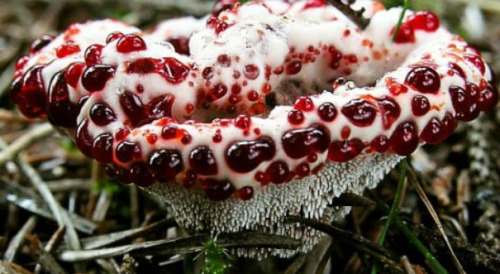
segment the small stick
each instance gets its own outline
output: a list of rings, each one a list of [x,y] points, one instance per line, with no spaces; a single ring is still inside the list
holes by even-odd
[[[52,236],[45,246],[43,250],[49,254],[52,254],[57,247],[61,242],[63,238],[65,232],[65,228],[64,226],[60,226]],[[38,262],[35,268],[34,272],[35,274],[40,273],[42,269],[42,265]]]
[[[26,237],[30,242],[29,251],[31,256],[38,262],[37,266],[39,265],[44,270],[48,273],[60,274],[64,274],[66,273],[60,265],[59,265],[54,257],[44,249],[42,244],[38,238],[34,235],[27,234]]]
[[[54,133],[54,128],[48,123],[44,123],[34,127],[28,132],[12,143],[10,144],[0,152],[0,166],[4,164],[10,160],[22,150],[37,141],[53,133]]]
[[[139,226],[139,208],[138,193],[137,188],[135,185],[131,185],[129,189],[130,198],[131,214],[131,228],[135,228]]]
[[[427,196],[424,190],[418,181],[415,173],[411,167],[407,167],[408,170],[409,180],[412,186],[417,192],[428,211],[431,215],[446,244],[452,256],[453,261],[459,273],[466,273],[457,257],[454,252],[450,242],[438,216]]]
[[[74,250],[80,250],[81,247],[78,236],[71,221],[65,211],[63,211],[61,206],[40,176],[36,170],[30,165],[24,162],[23,157],[20,158],[19,164],[21,169],[30,180],[34,187],[36,188],[51,210],[59,226],[65,226],[67,229],[65,235],[65,239],[68,245]]]
[[[36,216],[31,216],[10,242],[8,247],[4,255],[4,256],[3,260],[9,262],[13,262],[15,258],[20,247],[21,247],[25,240],[25,235],[32,232],[35,227],[37,222],[37,220]]]
[[[400,260],[401,263],[404,269],[407,274],[416,274],[413,268],[412,267],[410,262],[407,256],[405,255],[403,255]]]
[[[369,19],[363,17],[362,14],[363,14],[365,10],[363,9],[356,11],[351,8],[350,5],[345,4],[341,1],[339,0],[327,0],[328,4],[329,3],[338,9],[343,13],[361,29],[363,30],[369,25],[370,21]]]

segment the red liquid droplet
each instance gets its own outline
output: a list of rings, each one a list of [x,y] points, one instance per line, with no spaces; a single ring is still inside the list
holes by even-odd
[[[176,150],[170,150],[162,149],[152,153],[149,158],[149,167],[153,174],[153,177],[158,181],[162,182],[166,182],[170,181],[174,179],[176,175],[183,171],[183,165],[182,156],[180,152]]]
[[[408,74],[405,81],[409,85],[414,89],[420,92],[425,93],[430,93],[434,94],[437,93],[440,87],[440,78],[438,73],[434,69],[427,67],[416,67],[411,70]]]
[[[288,165],[283,161],[277,161],[275,162],[274,162],[267,168],[265,172],[265,176],[267,180],[276,184],[280,184],[284,182],[287,182],[291,180],[291,173],[290,173]]]
[[[141,151],[140,146],[136,143],[129,142],[127,141],[123,141],[117,146],[115,154],[117,159],[122,163],[126,163],[130,162],[134,159],[139,158],[141,155]]]
[[[99,103],[95,104],[91,107],[89,116],[93,123],[99,126],[105,126],[112,122],[116,120],[116,117],[112,109],[105,103]]]
[[[419,141],[418,134],[417,126],[412,122],[405,122],[400,124],[393,133],[390,138],[390,146],[392,150],[396,153],[400,155],[408,155],[415,151],[418,146]]]
[[[430,103],[426,97],[425,96],[417,95],[413,97],[411,105],[412,105],[412,111],[415,116],[422,116],[426,114],[427,114],[430,109]]]
[[[330,142],[330,137],[328,132],[326,128],[322,126],[318,125],[310,128],[290,130],[285,133],[282,138],[282,142],[283,148],[286,154],[293,159],[297,159],[305,157],[314,153],[322,153],[327,150]]]
[[[262,162],[270,160],[274,157],[276,150],[275,145],[271,138],[263,137],[256,140],[242,141],[236,142],[230,145],[226,151],[225,155],[226,161],[229,167],[233,170],[237,172],[244,173],[249,172],[253,170],[259,166]]]
[[[98,64],[89,67],[84,70],[82,77],[82,86],[90,92],[94,92],[103,90],[108,80],[113,77],[114,73],[115,73],[115,69],[108,65]]]
[[[318,109],[318,114],[320,118],[324,121],[329,122],[333,121],[335,119],[337,115],[337,110],[335,106],[331,103],[328,102],[321,104],[319,108]]]
[[[374,122],[376,115],[377,110],[373,105],[362,99],[354,99],[342,107],[341,111],[343,115],[344,115],[355,125],[361,127],[365,127],[369,126]]]
[[[211,150],[206,146],[198,146],[192,150],[189,156],[189,161],[190,165],[194,172],[201,175],[213,175],[217,174],[217,164],[213,154]]]
[[[228,199],[235,191],[235,190],[230,181],[224,180],[225,181],[220,181],[213,179],[207,179],[202,181],[201,186],[207,195],[208,198],[215,201],[220,201]]]
[[[93,156],[98,162],[103,163],[112,163],[113,161],[112,153],[113,145],[113,138],[111,134],[107,133],[103,133],[95,138],[95,139],[92,146],[92,154]]]
[[[188,76],[190,71],[189,67],[184,64],[178,60],[174,58],[170,57],[166,57],[168,58],[164,58],[164,63],[165,62],[162,76],[169,82],[173,84],[178,84],[183,82]]]
[[[376,100],[380,109],[384,129],[388,130],[387,129],[391,128],[392,124],[399,118],[401,111],[400,107],[398,104],[395,100],[387,96]]]
[[[87,48],[84,54],[84,57],[86,65],[89,66],[97,64],[101,62],[101,54],[103,47],[102,45],[97,44],[93,44]]]
[[[146,44],[143,39],[139,36],[134,34],[127,34],[122,37],[118,40],[117,47],[117,51],[121,53],[128,53],[138,51],[146,50],[147,48]]]
[[[254,190],[253,187],[249,186],[247,186],[242,188],[237,191],[237,196],[242,200],[248,200],[252,198],[254,194]]]
[[[69,93],[64,74],[62,71],[55,74],[52,79],[49,88],[47,111],[48,118],[51,123],[56,126],[60,126],[65,127],[72,128],[76,127],[77,119],[80,109],[78,105],[71,102],[69,97]]]
[[[346,141],[334,141],[330,146],[328,153],[328,160],[335,162],[345,162],[353,159],[361,153],[365,147],[362,141],[358,139],[353,139]]]

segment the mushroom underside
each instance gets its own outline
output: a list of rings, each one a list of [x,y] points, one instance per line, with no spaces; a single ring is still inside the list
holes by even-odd
[[[237,249],[231,251],[239,256],[262,259],[270,255],[288,258],[300,253],[305,253],[311,250],[322,238],[324,234],[311,228],[296,224],[284,223],[284,216],[300,216],[316,219],[326,223],[334,221],[340,221],[350,212],[350,207],[331,207],[332,200],[344,193],[362,194],[365,190],[374,188],[404,157],[387,153],[381,154],[376,154],[364,154],[353,160],[345,163],[328,163],[323,170],[318,173],[280,185],[269,185],[265,190],[255,193],[254,199],[244,201],[235,197],[222,201],[212,201],[201,190],[187,189],[177,184],[169,184],[155,183],[152,187],[142,188],[168,207],[180,226],[190,231],[209,231],[214,234],[246,231],[256,231],[292,237],[302,241],[302,246],[296,250],[273,250],[253,248],[249,249]]]

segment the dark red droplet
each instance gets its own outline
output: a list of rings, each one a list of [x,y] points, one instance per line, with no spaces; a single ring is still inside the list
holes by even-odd
[[[284,182],[287,182],[291,180],[291,174],[288,166],[286,162],[282,161],[278,161],[274,162],[266,169],[265,174],[266,180],[276,184],[280,184]]]
[[[283,148],[286,154],[293,159],[297,159],[305,157],[314,153],[322,153],[327,150],[330,142],[330,137],[327,129],[321,125],[317,125],[309,128],[297,129],[287,131],[282,137],[282,142]]]
[[[202,73],[203,79],[208,80],[212,78],[213,76],[213,71],[212,67],[205,67],[207,68],[203,69]]]
[[[93,156],[98,162],[103,163],[112,163],[113,158],[112,156],[113,142],[113,138],[111,134],[107,133],[103,133],[95,138],[93,142],[92,149],[92,154]]]
[[[119,39],[117,45],[117,51],[121,53],[128,53],[138,51],[146,50],[147,48],[145,41],[139,36],[135,34],[127,34],[120,38]]]
[[[304,122],[305,117],[302,111],[294,110],[292,110],[288,112],[288,116],[287,117],[289,122],[294,125],[298,125]]]
[[[436,118],[432,118],[425,127],[421,134],[420,138],[425,142],[431,144],[436,144],[442,142],[444,138],[443,131],[443,126],[441,122]]]
[[[227,94],[227,86],[221,83],[219,83],[215,85],[210,89],[208,94],[206,94],[206,97],[207,101],[212,102],[217,100],[221,98],[225,95]]]
[[[314,109],[314,104],[311,98],[307,96],[301,96],[295,100],[294,107],[295,109],[300,110],[306,112],[310,111]]]
[[[236,142],[230,145],[227,149],[225,154],[225,158],[228,166],[233,170],[237,172],[244,173],[249,172],[253,170],[259,166],[262,162],[270,160],[275,156],[276,152],[276,148],[274,143],[272,139],[267,137],[262,137],[256,140],[242,141]]]
[[[78,105],[70,101],[69,93],[64,74],[62,71],[55,74],[52,79],[49,88],[47,111],[48,118],[51,123],[56,126],[60,126],[65,127],[72,128],[76,127],[77,123],[77,117],[80,109]]]
[[[432,32],[437,30],[439,28],[440,22],[438,16],[434,13],[430,11],[419,11],[409,17],[408,21],[412,26],[415,30],[423,30],[428,32]]]
[[[471,63],[478,68],[482,75],[484,75],[486,70],[486,66],[483,61],[481,57],[477,55],[468,54],[466,55],[465,56],[465,60],[469,61]]]
[[[257,66],[250,64],[245,66],[245,69],[243,73],[247,79],[254,80],[259,76],[259,69]]]
[[[223,67],[227,67],[231,66],[231,61],[230,57],[226,54],[221,54],[223,55],[219,55],[217,59],[218,64],[222,65],[220,66]]]
[[[498,90],[490,83],[488,83],[487,88],[480,93],[478,101],[478,106],[481,111],[487,111],[491,110],[497,105],[499,98]]]
[[[89,66],[94,65],[100,63],[102,48],[103,50],[103,46],[99,44],[92,44],[85,50],[84,57],[86,65]]]
[[[298,177],[301,178],[305,177],[310,174],[310,169],[309,164],[305,162],[298,165],[294,170]]]
[[[176,150],[172,150],[162,149],[151,153],[149,160],[149,167],[153,174],[153,177],[158,181],[163,182],[167,182],[173,180],[178,173],[182,172],[184,167],[181,153]]]
[[[449,137],[453,132],[456,128],[458,124],[457,120],[453,118],[453,117],[450,113],[446,113],[446,114],[442,121],[443,129],[443,140]]]
[[[94,92],[103,90],[108,80],[114,76],[115,70],[112,66],[102,64],[98,64],[86,68],[83,73],[82,78],[82,86],[90,92]]]
[[[399,30],[394,40],[395,43],[414,43],[416,39],[415,40],[415,35],[413,26],[407,22],[403,22],[400,26]],[[393,36],[395,31],[394,27],[391,32],[391,36]]]
[[[178,84],[182,82],[186,79],[189,74],[190,70],[189,67],[175,58],[169,57],[165,57],[164,60],[163,77],[169,82],[173,84]]]
[[[26,116],[30,118],[34,118],[39,117],[44,118],[46,114],[46,102],[47,100],[45,91],[45,87],[42,75],[42,71],[45,67],[40,65],[35,65],[28,70],[23,76],[22,81],[21,90],[16,99],[19,100],[18,106],[21,112]]]
[[[452,71],[460,77],[464,79],[466,79],[466,77],[465,73],[461,67],[455,63],[449,63],[448,66]]]
[[[416,124],[413,122],[404,122],[398,126],[395,130],[391,136],[389,141],[390,143],[390,148],[396,153],[400,155],[408,155],[417,149],[419,143],[418,130]]]
[[[65,70],[65,78],[67,83],[72,87],[76,89],[78,85],[80,78],[85,67],[85,64],[81,62],[74,62],[67,66]]]
[[[213,175],[217,174],[218,169],[217,167],[217,163],[214,156],[212,151],[206,146],[198,146],[191,151],[189,157],[189,161],[190,165],[194,172],[201,175]]]
[[[292,61],[286,65],[285,70],[287,74],[292,75],[296,74],[300,72],[302,68],[302,63],[299,61]]]
[[[206,179],[201,182],[201,186],[204,191],[207,195],[208,198],[214,201],[222,201],[228,199],[235,191],[235,190],[230,181],[226,180],[221,181],[213,179]]]
[[[355,158],[357,156],[362,152],[365,146],[361,140],[357,139],[352,139],[350,140],[340,141],[336,141],[332,142],[329,148],[328,155],[328,160],[335,162],[345,162]]]
[[[44,48],[45,47],[54,40],[55,36],[53,35],[42,35],[42,36],[34,41],[31,45],[29,50],[32,54],[37,52]]]
[[[151,120],[157,120],[166,117],[171,117],[172,107],[173,104],[176,98],[172,95],[166,95],[164,96],[159,96],[154,98],[147,104],[146,108],[148,113]]]
[[[477,104],[479,93],[477,86],[474,89],[471,85],[466,85],[466,89],[459,86],[454,85],[449,88],[449,92],[451,97],[453,106],[455,110],[455,116],[458,120],[465,121],[471,121],[475,119],[479,114],[479,109]]]
[[[237,191],[237,196],[242,200],[248,200],[252,198],[254,194],[254,190],[253,187],[249,186],[245,186]]]
[[[408,74],[405,81],[409,86],[418,91],[424,93],[430,93],[434,94],[438,92],[440,87],[440,77],[438,73],[434,69],[427,67],[422,66],[418,67],[412,69]]]
[[[398,119],[401,113],[401,109],[399,105],[395,100],[390,97],[386,96],[376,100],[380,109],[380,114],[381,112],[383,126],[386,130],[390,128],[391,128],[392,124]]]
[[[234,121],[235,126],[241,129],[246,130],[250,128],[251,122],[251,118],[250,116],[245,114],[240,114],[242,115],[237,116]]]
[[[119,143],[116,149],[115,154],[116,157],[120,162],[125,163],[131,162],[132,160],[140,157],[141,151],[140,146],[136,143],[131,142],[127,141],[122,141],[124,142]]]
[[[389,139],[385,136],[381,135],[376,137],[371,141],[370,146],[373,150],[377,152],[382,153],[388,150],[389,146]]]
[[[80,52],[80,49],[78,45],[71,43],[66,43],[56,48],[56,54],[58,58],[63,58],[76,53]]]
[[[190,39],[185,37],[179,37],[177,38],[172,38],[167,40],[167,42],[171,43],[173,45],[176,52],[182,55],[190,55],[190,51],[189,44]]]
[[[417,95],[413,97],[411,105],[412,107],[412,111],[415,116],[422,116],[426,114],[427,114],[430,109],[430,103],[427,97],[421,95]]]
[[[91,148],[92,150],[93,139],[90,135],[89,131],[88,130],[88,120],[83,120],[80,124],[77,130],[76,137],[76,142],[77,146],[82,153],[86,156],[90,158],[92,157],[92,153]]]
[[[154,182],[154,178],[153,178],[151,173],[150,173],[146,164],[142,162],[138,162],[134,163],[130,166],[129,175],[130,180],[135,184],[142,187],[146,187],[152,185]]]
[[[170,125],[166,125],[162,130],[162,135],[161,133],[162,138],[166,139],[167,140],[171,139],[176,138],[178,129],[176,125],[168,124]]]
[[[334,47],[332,46],[328,48],[329,53],[331,54],[331,58],[330,63],[329,65],[331,69],[338,69],[343,58],[343,54]]]
[[[123,110],[127,116],[132,127],[137,127],[142,125],[150,121],[147,116],[144,106],[140,98],[132,92],[126,91],[120,96],[119,100]]]
[[[335,119],[337,115],[337,111],[336,107],[332,103],[328,102],[321,104],[318,109],[318,114],[321,119],[326,122],[330,122],[334,120]]]
[[[116,117],[114,111],[105,103],[95,103],[91,108],[89,114],[89,116],[93,123],[99,126],[105,126],[112,122],[116,120]]]
[[[112,33],[108,35],[106,39],[106,43],[108,44],[125,36],[123,33],[119,32],[112,32]]]
[[[162,62],[160,59],[150,58],[142,58],[134,61],[130,63],[127,67],[127,73],[132,73],[145,74],[154,72],[159,70]]]
[[[361,127],[366,127],[371,125],[374,121],[376,116],[377,110],[373,105],[366,101],[362,99],[354,99],[344,105],[341,110],[342,114],[348,118],[354,125]]]

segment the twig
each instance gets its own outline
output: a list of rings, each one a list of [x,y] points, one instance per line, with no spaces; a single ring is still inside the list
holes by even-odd
[[[0,166],[6,162],[10,160],[22,150],[38,140],[43,138],[53,133],[55,129],[48,123],[43,123],[45,124],[38,125],[34,127],[27,133],[9,145],[4,149],[0,153]]]
[[[433,272],[443,274],[448,272],[435,257],[427,248],[418,238],[404,223],[400,218],[398,214],[394,218],[394,223],[398,228],[405,236],[417,249],[424,257],[426,262],[433,271]],[[377,208],[382,211],[388,214],[390,210],[386,205],[380,202],[377,202]]]
[[[339,10],[345,15],[361,29],[363,30],[369,25],[370,21],[369,19],[363,17],[364,9],[362,9],[358,11],[353,10],[350,5],[345,4],[340,0],[327,0],[327,2],[331,4]]]
[[[386,236],[393,221],[394,217],[398,214],[401,195],[403,191],[403,188],[406,177],[406,171],[407,167],[405,159],[400,163],[400,171],[398,183],[393,203],[389,212],[388,217],[378,241],[379,246],[383,246],[385,241]],[[377,264],[372,264],[371,274],[377,273]]]
[[[65,240],[68,245],[71,249],[76,250],[82,249],[81,247],[78,236],[76,232],[72,223],[67,214],[56,200],[44,181],[42,179],[35,169],[25,162],[21,156],[19,163],[21,169],[30,180],[30,181],[37,190],[48,205],[52,212],[59,226],[66,226]]]
[[[333,225],[323,223],[312,219],[308,219],[297,216],[289,216],[285,218],[287,222],[298,222],[305,225],[312,227],[329,235],[333,237],[337,240],[351,244],[358,250],[375,258],[383,263],[388,265],[394,270],[398,272],[403,272],[402,268],[400,267],[398,263],[394,262],[391,258],[390,252],[379,246],[375,245],[371,242],[357,235],[347,231],[341,229]]]
[[[300,254],[288,267],[284,272],[284,274],[294,274],[299,273],[300,270],[304,265],[306,261],[306,255],[304,254]]]
[[[164,220],[148,225],[144,227],[133,229],[102,235],[82,239],[83,248],[87,250],[100,248],[122,240],[140,236],[150,232],[165,228],[170,227],[176,224],[174,219],[164,219]]]
[[[66,262],[76,262],[93,260],[120,256],[128,253],[132,256],[145,256],[150,254],[161,255],[184,254],[200,252],[204,247],[203,243],[211,239],[211,234],[198,234],[191,236],[171,239],[152,241],[95,250],[65,251],[59,255],[59,259]],[[300,245],[300,241],[292,238],[264,233],[250,232],[240,232],[242,233],[222,234],[218,235],[218,246],[228,248],[262,248],[285,249],[295,249]]]
[[[431,215],[447,246],[452,256],[453,261],[457,269],[461,273],[465,273],[465,272],[460,262],[456,256],[450,243],[446,233],[445,232],[437,214],[434,209],[426,194],[424,190],[418,181],[416,175],[411,167],[408,166],[409,180],[412,186],[417,192],[421,199],[425,205],[428,211]]]
[[[61,266],[60,266],[52,255],[44,249],[42,244],[38,238],[34,235],[27,234],[26,237],[30,243],[29,250],[31,255],[37,262],[40,267],[48,273],[58,274],[62,274],[66,273]]]
[[[131,228],[135,228],[139,226],[139,209],[138,192],[137,188],[135,185],[131,185],[129,188],[130,201],[131,213]]]
[[[402,256],[400,260],[401,264],[402,264],[404,269],[407,274],[416,274],[412,267],[410,262],[407,256]]]
[[[12,239],[9,244],[5,253],[4,256],[3,260],[9,262],[13,262],[17,254],[17,252],[24,242],[25,240],[25,236],[26,234],[31,232],[35,227],[37,222],[36,216],[31,216],[23,226],[18,232]]]
[[[45,246],[44,251],[50,254],[54,253],[53,252],[61,242],[65,233],[65,227],[61,225],[52,236]],[[38,262],[35,268],[34,274],[40,273],[42,269],[42,265]]]
[[[111,199],[112,201],[113,194],[105,190],[101,190],[100,194],[91,219],[95,222],[102,222],[105,218],[108,210],[111,204]]]

